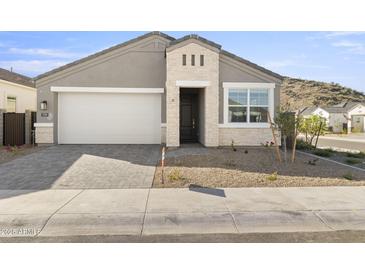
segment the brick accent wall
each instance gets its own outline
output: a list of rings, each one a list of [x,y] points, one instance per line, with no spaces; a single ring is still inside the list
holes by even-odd
[[[230,146],[233,139],[235,146],[259,146],[262,144],[273,141],[272,132],[270,128],[255,128],[257,129],[251,128],[219,128],[219,146]],[[277,137],[277,141],[278,141],[280,145],[280,137]]]
[[[166,133],[166,140],[167,146],[180,146],[179,138],[180,100],[180,87],[176,86],[176,81],[209,81],[210,85],[205,88],[204,97],[204,140],[201,140],[204,146],[218,146],[219,91],[219,52],[201,45],[196,41],[192,39],[187,41],[184,45],[167,51],[167,70],[166,93],[166,122],[167,126]],[[195,66],[191,66],[191,55],[195,54]],[[200,66],[200,55],[204,55],[204,66]],[[186,54],[186,66],[182,65],[183,54]]]
[[[35,135],[36,143],[39,144],[52,144],[54,143],[53,134],[53,127],[38,127],[37,126]]]

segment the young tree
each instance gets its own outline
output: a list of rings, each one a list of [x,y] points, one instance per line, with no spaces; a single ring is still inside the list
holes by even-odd
[[[317,142],[320,135],[324,135],[324,134],[326,130],[326,122],[324,118],[318,115],[311,115],[310,117],[306,118],[304,118],[299,127],[299,131],[304,134],[305,134],[306,138],[306,142],[311,146],[313,146],[313,141],[316,136],[317,138]]]
[[[275,119],[275,123],[279,129],[283,138],[284,154],[284,158],[285,164],[287,161],[287,139],[290,138],[293,140],[293,147],[292,162],[294,161],[295,157],[295,151],[296,139],[298,135],[298,129],[300,121],[300,117],[299,117],[293,112],[289,111],[289,109],[282,106],[276,114]]]

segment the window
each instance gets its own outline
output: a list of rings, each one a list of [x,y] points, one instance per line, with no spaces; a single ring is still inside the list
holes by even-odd
[[[182,57],[182,65],[185,66],[186,66],[186,54],[183,54]]]
[[[195,66],[195,55],[191,55],[191,65],[194,66]]]
[[[16,110],[16,97],[7,97],[7,109],[6,107],[7,112],[14,112],[15,114]]]
[[[204,55],[200,55],[200,66],[204,66]]]
[[[228,101],[228,122],[231,123],[242,123],[247,122],[247,109],[248,91],[245,89],[231,89],[229,90]]]
[[[235,125],[240,127],[253,126],[257,125],[259,127],[264,126],[266,127],[269,120],[268,113],[272,114],[273,108],[273,104],[271,95],[273,92],[275,85],[268,83],[223,83],[224,89],[224,123]]]
[[[250,123],[267,123],[268,121],[268,116],[267,114],[269,109],[268,98],[268,89],[250,89]]]

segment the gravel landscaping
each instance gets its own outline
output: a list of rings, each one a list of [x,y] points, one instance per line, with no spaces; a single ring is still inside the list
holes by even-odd
[[[0,164],[8,162],[20,157],[33,153],[40,150],[44,148],[45,147],[41,147],[29,145],[22,145],[24,146],[12,147],[4,146],[0,146]]]
[[[313,154],[318,156],[327,158],[336,161],[349,165],[360,168],[365,169],[365,153],[361,152],[359,153],[349,152],[337,151],[333,149],[328,148],[326,149],[322,149],[302,150],[305,152]]]
[[[297,154],[295,163],[279,163],[276,159],[274,149],[262,147],[238,148],[236,152],[229,148],[198,148],[183,147],[173,150],[168,150],[166,156],[163,183],[162,176],[161,167],[157,167],[154,180],[153,187],[160,188],[164,188],[188,187],[192,185],[196,185],[204,187],[289,187],[312,186],[354,186],[365,185],[365,172],[331,162],[306,155],[301,154]]]

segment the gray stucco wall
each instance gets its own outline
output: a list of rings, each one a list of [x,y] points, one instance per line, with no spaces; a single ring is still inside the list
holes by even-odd
[[[165,49],[167,44],[167,40],[158,36],[150,37],[126,48],[122,48],[108,54],[100,56],[91,61],[86,62],[49,76],[36,82],[37,92],[37,105],[39,109],[40,102],[46,100],[48,103],[48,111],[42,111],[38,109],[37,116],[38,123],[54,123],[54,138],[57,143],[57,94],[50,91],[50,86],[103,87],[120,87],[143,88],[165,88],[166,76],[166,68]],[[165,104],[165,93],[162,96],[162,123],[165,123]],[[50,113],[48,117],[41,117],[42,112]]]
[[[220,66],[219,83],[219,123],[223,123],[223,109],[224,107],[223,82],[243,82],[266,83],[276,83],[274,93],[274,101],[275,111],[280,105],[280,86],[281,82],[279,80],[269,76],[257,71],[252,70],[246,64],[241,64],[234,60],[229,58],[230,57],[221,56],[219,66]]]
[[[159,36],[151,36],[132,44],[112,51],[85,62],[48,76],[36,81],[37,93],[37,107],[39,108],[40,102],[46,100],[48,103],[48,111],[37,110],[37,123],[54,123],[53,134],[55,142],[57,142],[58,129],[57,120],[57,94],[50,91],[50,86],[107,87],[155,88],[165,88],[165,92],[161,97],[162,99],[161,122],[166,124],[166,65],[165,50],[169,40]],[[251,82],[276,83],[275,94],[275,109],[280,105],[280,80],[256,70],[229,57],[220,54],[219,61],[219,123],[223,123],[223,82]],[[41,117],[42,112],[50,113],[48,117]],[[201,99],[205,100],[205,96]]]

